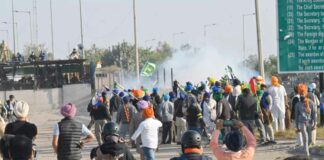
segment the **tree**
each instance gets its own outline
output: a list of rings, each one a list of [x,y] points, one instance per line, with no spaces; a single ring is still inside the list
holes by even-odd
[[[264,59],[264,63],[265,75],[269,77],[273,75],[274,75],[278,74],[277,69],[277,56],[275,55],[268,55],[270,56]],[[258,55],[249,55],[248,58],[243,61],[244,65],[247,65],[247,67],[253,70],[258,71],[259,71]]]

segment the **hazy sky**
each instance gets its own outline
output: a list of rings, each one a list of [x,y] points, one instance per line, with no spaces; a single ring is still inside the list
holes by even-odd
[[[137,16],[138,38],[140,46],[153,45],[158,41],[144,42],[150,39],[156,39],[160,41],[167,41],[172,44],[173,33],[180,32],[186,33],[175,37],[175,45],[179,45],[185,43],[189,43],[197,47],[202,47],[204,43],[203,30],[205,24],[216,23],[219,25],[207,28],[207,35],[208,45],[216,48],[225,54],[228,52],[235,53],[242,59],[242,14],[254,13],[254,0],[137,0]],[[133,43],[133,23],[132,0],[82,0],[84,36],[84,43],[86,48],[93,44],[101,47],[105,47],[115,44],[124,40]],[[53,6],[54,32],[55,54],[55,58],[64,58],[70,53],[68,52],[80,42],[79,0],[53,0]],[[263,47],[264,54],[277,54],[276,29],[276,0],[260,0],[262,41]],[[45,43],[47,48],[51,51],[50,20],[49,0],[37,0],[38,24],[38,43]],[[29,21],[28,14],[15,14],[15,20],[18,24],[19,46],[19,51],[23,51],[23,45],[30,43]],[[245,21],[246,35],[246,52],[249,54],[256,53],[256,33],[255,20],[254,16],[248,16]],[[11,0],[0,0],[0,21],[12,21],[11,10]],[[33,0],[14,0],[16,10],[33,10],[32,5]],[[9,29],[9,45],[12,49],[12,26],[0,23],[0,30]],[[6,32],[0,32],[0,39],[6,39]]]

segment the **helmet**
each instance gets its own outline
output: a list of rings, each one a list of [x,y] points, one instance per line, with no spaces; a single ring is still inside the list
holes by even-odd
[[[113,135],[118,136],[119,134],[118,135],[119,129],[118,124],[113,122],[109,122],[104,125],[102,135],[103,133],[103,138],[107,136],[109,136]]]
[[[202,139],[200,134],[197,131],[189,130],[185,132],[182,137],[181,142],[182,149],[189,148],[199,148],[201,147],[201,143]]]

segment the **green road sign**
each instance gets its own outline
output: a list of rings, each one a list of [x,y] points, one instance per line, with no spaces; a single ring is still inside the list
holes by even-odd
[[[278,60],[279,60],[278,67],[279,73],[286,73],[309,72],[324,72],[324,0],[277,0],[278,8],[278,12],[279,52]]]

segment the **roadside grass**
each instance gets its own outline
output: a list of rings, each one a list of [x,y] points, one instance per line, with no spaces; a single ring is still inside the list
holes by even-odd
[[[275,133],[275,139],[279,140],[290,139],[294,139],[296,138],[296,134],[294,129],[289,129],[291,130],[287,130],[283,132],[279,132]],[[317,139],[324,140],[324,128],[317,128]],[[258,140],[260,136],[258,131],[256,129],[255,132],[255,133]],[[324,144],[323,147],[324,149]]]

